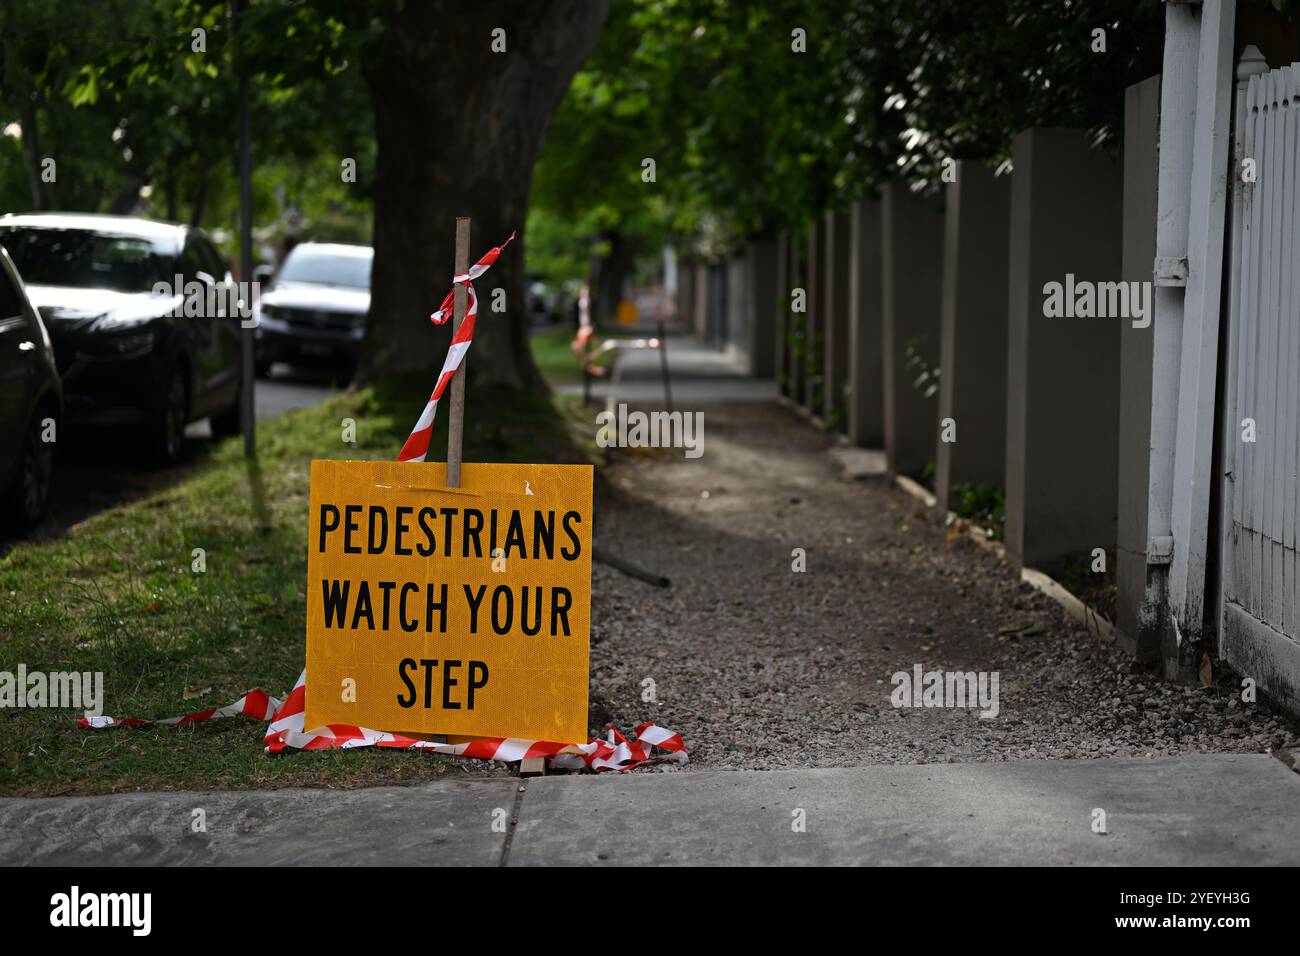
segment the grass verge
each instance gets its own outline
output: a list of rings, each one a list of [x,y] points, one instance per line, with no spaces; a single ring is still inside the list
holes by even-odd
[[[573,327],[567,323],[560,324],[532,333],[530,339],[533,357],[544,378],[553,385],[581,383],[582,373],[572,348],[575,332]],[[604,332],[593,336],[591,348],[599,347],[606,339],[627,337],[621,334]],[[596,357],[593,364],[607,368],[612,362],[612,353],[606,352]]]
[[[103,672],[106,714],[155,719],[227,704],[254,687],[283,697],[304,665],[306,546],[309,463],[314,458],[369,459],[394,457],[422,408],[430,384],[427,376],[347,393],[259,425],[257,465],[243,459],[241,438],[224,442],[190,475],[139,500],[101,512],[56,540],[20,543],[0,561],[0,671]],[[184,727],[82,731],[71,710],[0,709],[0,794],[42,795],[176,789],[236,789],[303,785],[348,787],[423,780],[442,774],[451,758],[376,750],[299,753],[268,757],[261,748],[261,725],[243,717],[223,718]],[[592,436],[580,433],[585,420],[572,400],[478,390],[469,395],[464,456],[469,461],[572,462],[593,460]],[[431,448],[446,449],[446,415],[442,415]],[[342,443],[344,419],[356,422],[356,445]],[[206,571],[193,570],[200,548]]]

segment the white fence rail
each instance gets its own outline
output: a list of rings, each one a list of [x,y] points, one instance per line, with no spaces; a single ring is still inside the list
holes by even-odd
[[[1297,381],[1300,376],[1300,270],[1295,267],[1300,251],[1300,167],[1296,162],[1300,124],[1300,64],[1253,75],[1238,84],[1235,129],[1235,181],[1231,241],[1227,373],[1222,453],[1224,467],[1221,652],[1233,666],[1271,693],[1295,704],[1300,695],[1300,594],[1296,548],[1298,497],[1297,471],[1300,424]]]

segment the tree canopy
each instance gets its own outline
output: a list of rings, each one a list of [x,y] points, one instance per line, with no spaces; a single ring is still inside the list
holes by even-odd
[[[620,5],[558,111],[535,173],[533,221],[569,224],[545,230],[546,251],[558,265],[582,261],[581,250],[604,254],[615,229],[647,248],[682,233],[692,236],[697,253],[720,256],[746,235],[801,228],[812,216],[874,192],[886,180],[901,178],[934,189],[946,157],[1007,161],[1014,133],[1034,125],[1080,126],[1092,130],[1099,146],[1113,146],[1122,123],[1123,87],[1160,71],[1164,12],[1159,0],[951,0],[905,5],[892,0],[768,0],[762,3],[721,3],[714,0],[628,0]],[[656,182],[643,181],[642,162],[655,159]]]
[[[0,11],[0,128],[0,195],[5,211],[55,209],[142,213],[209,226],[229,244],[229,225],[237,219],[236,45],[232,38],[228,3],[223,0],[147,0],[111,5],[91,0],[10,0]],[[373,168],[373,123],[355,53],[364,31],[350,30],[324,6],[254,2],[245,13],[242,50],[254,78],[255,204],[259,224],[273,223],[288,210],[295,210],[319,227],[359,241],[369,237],[369,182],[345,183],[340,176],[340,158],[354,157],[362,168]],[[54,159],[54,182],[42,178],[43,160]]]

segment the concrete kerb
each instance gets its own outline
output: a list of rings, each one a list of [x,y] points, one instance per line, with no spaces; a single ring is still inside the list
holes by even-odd
[[[426,864],[492,866],[500,864],[508,829],[496,821],[516,806],[519,778],[499,777],[480,780],[442,780],[414,786],[387,786],[349,790],[294,788],[270,791],[144,792],[104,796],[0,798],[0,865],[85,866],[187,865],[198,866],[359,865],[409,866]]]
[[[926,508],[934,508],[938,503],[938,499],[918,482],[908,476],[900,474],[894,474],[894,484],[924,504]]]
[[[1300,862],[1300,779],[1266,754],[1191,754],[1157,759],[1024,760],[803,769],[561,775],[530,780],[435,781],[417,786],[330,790],[139,793],[111,797],[0,798],[0,859],[11,863],[76,865],[477,865],[481,866],[870,864],[877,865],[1294,865]],[[192,831],[193,809],[206,808],[206,833]],[[1106,810],[1105,830],[1092,827],[1098,806]]]
[[[884,479],[888,477],[886,456],[883,449],[864,448],[853,444],[847,437],[841,436],[836,445],[829,449],[828,453],[844,477],[854,480]]]
[[[1045,573],[1033,568],[1024,568],[1021,573],[1022,580],[1053,599],[1073,618],[1084,626],[1095,637],[1104,642],[1109,643],[1115,640],[1116,632],[1113,623],[1082,601]]]
[[[825,432],[825,424],[822,418],[810,411],[808,407],[803,403],[784,395],[779,395],[773,400],[778,404],[798,414],[807,421],[820,432]]]

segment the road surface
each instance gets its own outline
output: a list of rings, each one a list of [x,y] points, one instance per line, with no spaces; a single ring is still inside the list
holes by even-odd
[[[193,468],[212,439],[207,419],[192,423],[187,430],[187,455],[180,465],[170,468],[152,468],[139,463],[137,447],[115,432],[68,434],[67,445],[59,449],[48,516],[33,535],[38,538],[56,537],[94,513],[141,496],[176,482]],[[317,403],[344,385],[334,382],[330,373],[313,372],[276,365],[271,379],[258,379],[255,388],[256,415],[260,423],[285,412]],[[12,541],[0,536],[0,555]]]

